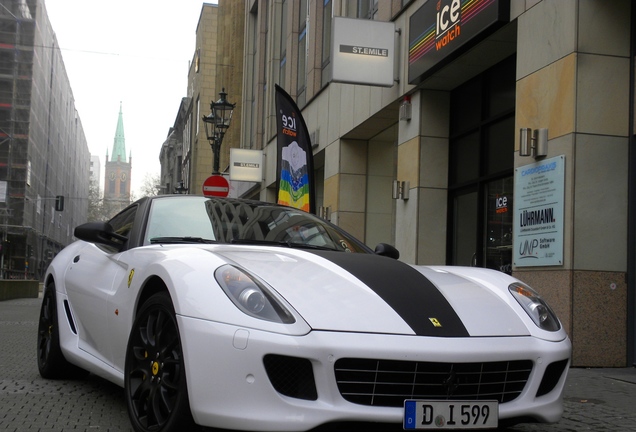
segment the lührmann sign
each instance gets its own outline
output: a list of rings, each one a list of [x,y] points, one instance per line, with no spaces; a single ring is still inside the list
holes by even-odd
[[[430,73],[444,65],[501,26],[509,20],[509,14],[510,0],[429,0],[409,18],[409,63],[408,78],[410,84],[418,84]]]
[[[517,168],[515,170],[513,229],[513,264],[517,267],[563,265],[564,211],[565,156],[562,155]]]

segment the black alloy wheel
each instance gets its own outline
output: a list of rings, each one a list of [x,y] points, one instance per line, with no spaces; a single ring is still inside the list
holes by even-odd
[[[173,306],[169,294],[164,292],[151,296],[142,307],[132,326],[126,353],[125,372],[125,393],[129,417],[136,432],[190,430],[194,425],[189,405],[184,364],[181,343]]]
[[[41,307],[38,327],[37,346],[37,361],[39,373],[43,378],[54,379],[73,377],[82,370],[67,362],[63,355],[60,347],[56,297],[56,292],[54,283],[49,283],[46,287],[44,293]]]

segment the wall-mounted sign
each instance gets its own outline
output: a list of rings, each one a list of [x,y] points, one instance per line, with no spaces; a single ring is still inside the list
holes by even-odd
[[[255,150],[236,148],[230,148],[230,180],[235,181],[242,181],[261,182],[263,178],[263,152],[259,150]]]
[[[334,17],[332,25],[332,49],[331,54],[332,80],[336,82],[391,87],[394,83],[395,29],[395,24],[391,22],[382,22],[370,20],[339,17]]]
[[[564,211],[565,156],[562,155],[517,168],[515,170],[513,237],[513,264],[518,267],[563,265]]]
[[[410,84],[418,84],[430,73],[449,62],[472,46],[509,21],[510,0],[429,0],[409,18],[409,60],[408,79]]]

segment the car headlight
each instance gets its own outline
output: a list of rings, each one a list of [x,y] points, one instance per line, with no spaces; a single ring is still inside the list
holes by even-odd
[[[539,328],[548,331],[558,331],[561,327],[560,323],[556,316],[544,300],[539,295],[536,291],[526,285],[516,281],[509,286],[509,290],[513,296],[519,303]]]
[[[295,322],[294,317],[276,297],[266,288],[265,284],[261,282],[243,270],[231,265],[225,265],[216,270],[215,277],[217,281],[229,297],[240,310],[249,315],[258,318],[269,321],[278,322],[286,324],[290,324]]]

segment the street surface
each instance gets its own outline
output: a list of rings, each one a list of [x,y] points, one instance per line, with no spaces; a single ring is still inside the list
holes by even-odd
[[[127,416],[123,389],[93,375],[81,380],[50,381],[42,379],[38,373],[36,359],[36,346],[37,324],[41,299],[19,299],[0,302],[0,431],[40,432],[93,431],[108,432],[132,430]],[[551,425],[526,424],[500,430],[510,432],[527,432],[636,431],[636,368],[616,369],[571,369],[565,392],[565,415],[559,423]]]

